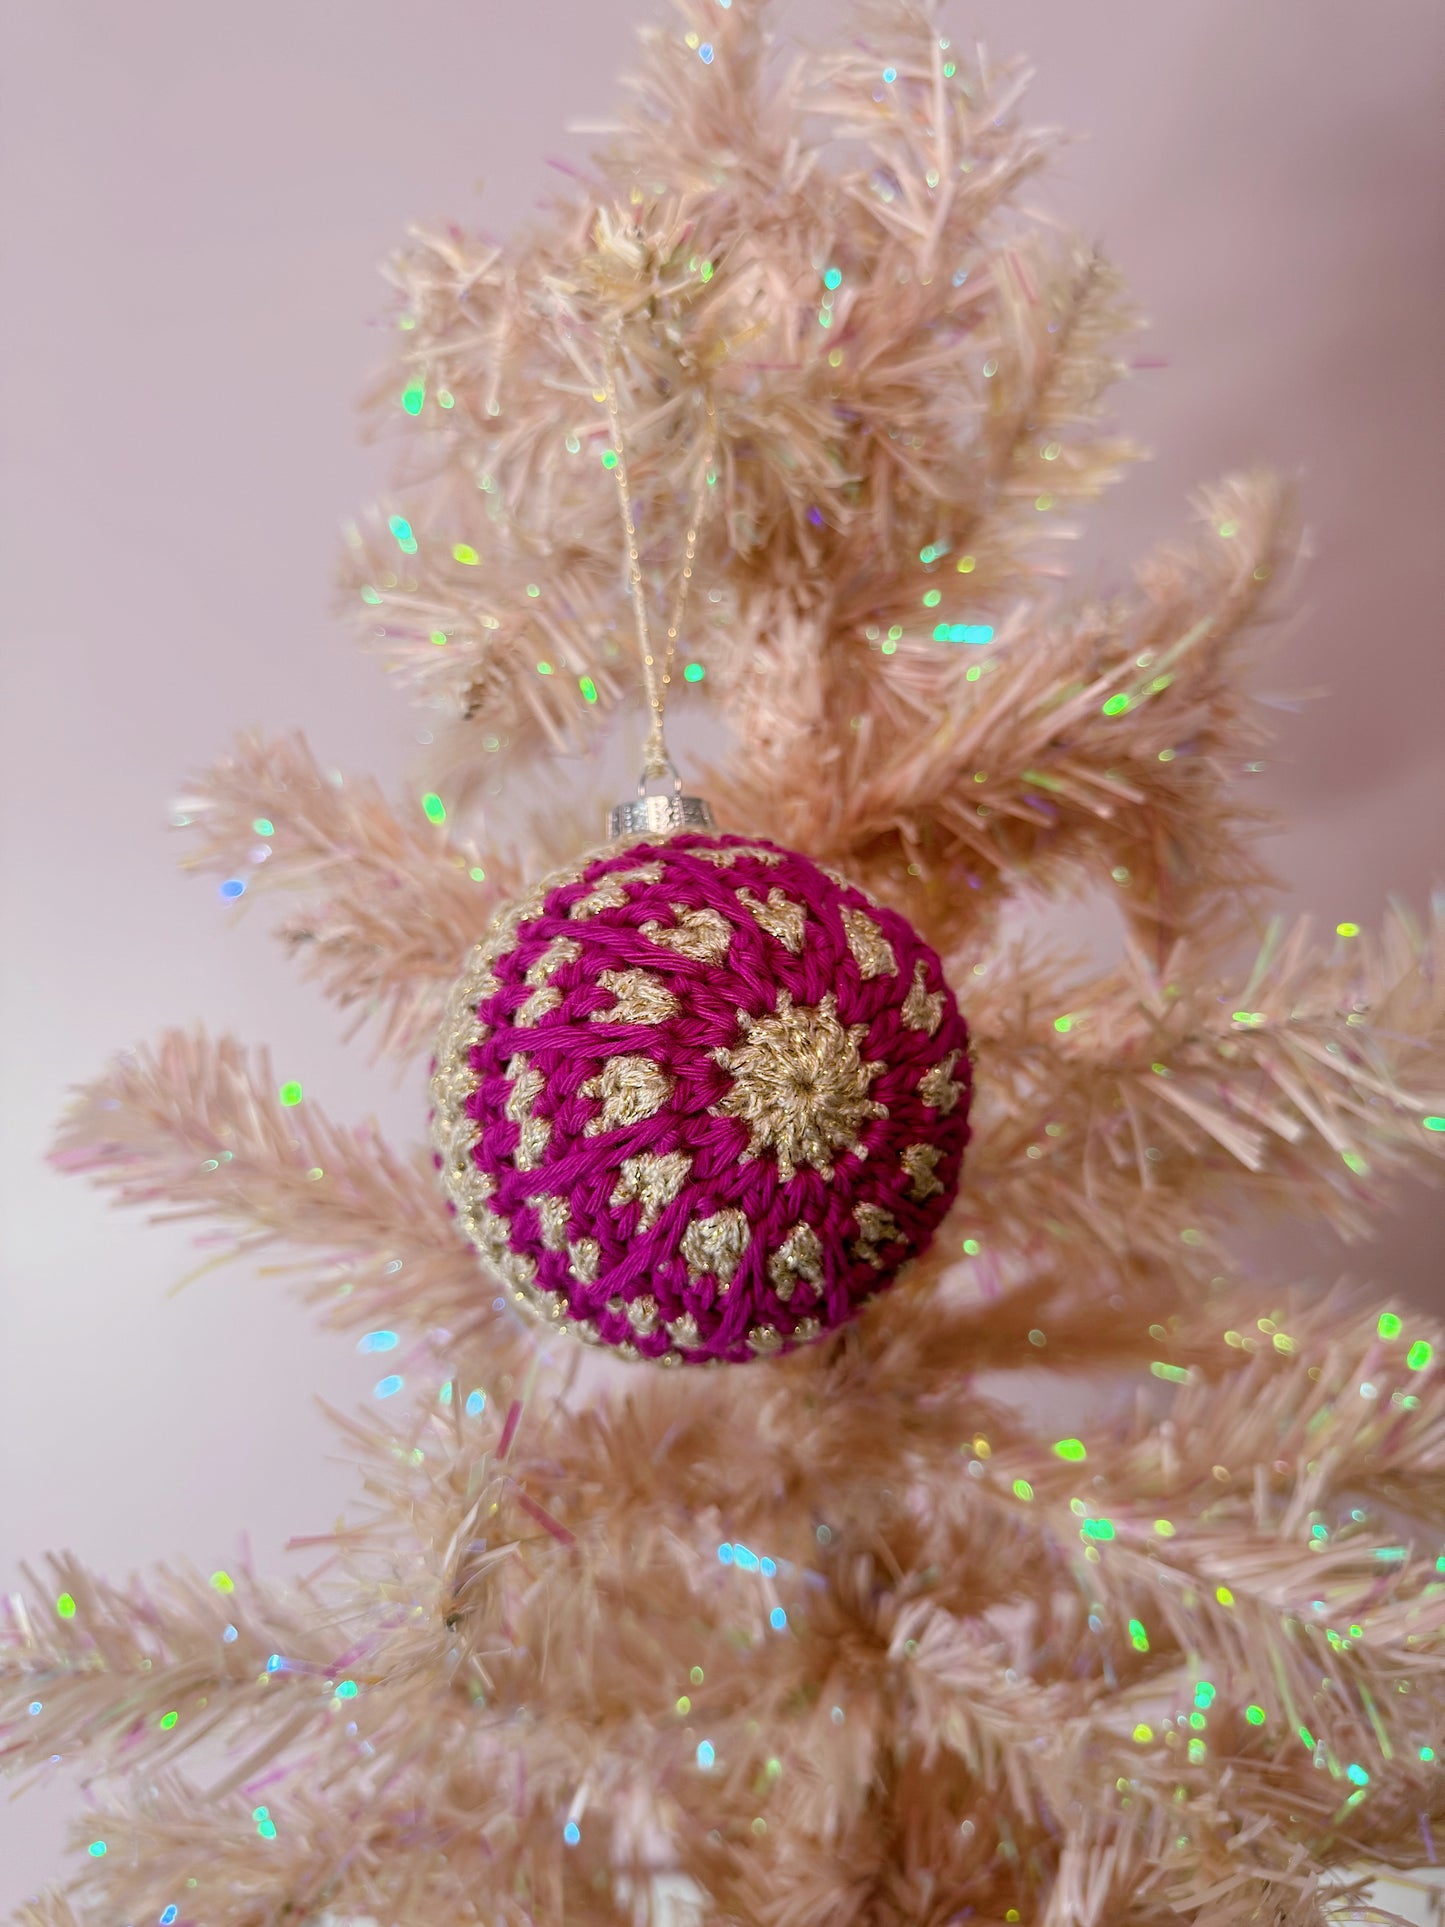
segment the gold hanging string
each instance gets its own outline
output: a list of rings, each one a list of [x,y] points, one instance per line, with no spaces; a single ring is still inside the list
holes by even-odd
[[[629,583],[651,720],[643,751],[644,778],[662,778],[675,773],[665,743],[664,723],[667,698],[678,639],[690,588],[699,533],[708,503],[708,480],[716,454],[716,417],[711,395],[703,392],[709,428],[688,517],[684,554],[659,672],[653,651],[616,384],[615,344],[609,344],[605,361],[605,391],[615,458],[613,469],[628,557]]]

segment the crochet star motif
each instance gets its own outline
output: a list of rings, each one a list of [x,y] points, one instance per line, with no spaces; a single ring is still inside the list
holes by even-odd
[[[885,1066],[861,1058],[859,1045],[868,1032],[865,1024],[845,1028],[838,1020],[835,996],[827,992],[816,1006],[795,1005],[787,991],[779,991],[775,1015],[758,1017],[738,1012],[746,1040],[739,1046],[714,1050],[714,1060],[733,1075],[732,1087],[714,1109],[745,1123],[751,1132],[745,1158],[772,1152],[785,1183],[805,1164],[831,1179],[836,1154],[858,1149],[860,1128],[870,1119],[887,1115],[886,1107],[869,1096],[871,1081]]]

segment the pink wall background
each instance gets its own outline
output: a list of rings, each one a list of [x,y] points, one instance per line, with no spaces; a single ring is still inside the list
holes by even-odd
[[[262,916],[237,923],[210,885],[178,876],[165,816],[181,777],[244,725],[304,726],[325,759],[401,782],[425,726],[354,652],[328,611],[337,524],[376,485],[376,457],[358,447],[352,403],[386,346],[375,264],[411,218],[445,214],[501,230],[526,213],[547,181],[544,156],[583,148],[564,124],[608,109],[636,0],[254,0],[242,9],[175,0],[54,0],[5,15],[3,149],[3,520],[6,584],[0,767],[4,1103],[0,1163],[0,1582],[48,1546],[74,1546],[114,1573],[170,1555],[212,1566],[235,1557],[242,1532],[270,1563],[289,1534],[327,1523],[351,1489],[312,1396],[352,1403],[375,1377],[344,1341],[316,1336],[278,1282],[238,1268],[167,1295],[193,1259],[185,1236],[117,1215],[40,1163],[64,1090],[126,1042],[196,1018],[273,1046],[276,1065],[343,1117],[374,1110],[401,1137],[417,1129],[421,1095],[367,1066],[265,940]],[[1259,455],[1300,472],[1319,551],[1269,683],[1330,696],[1289,717],[1262,787],[1296,822],[1274,851],[1298,909],[1366,921],[1394,887],[1419,903],[1443,873],[1440,233],[1445,16],[1433,0],[1170,0],[977,0],[950,10],[951,31],[1036,58],[1035,114],[1090,137],[1065,154],[1047,197],[1119,260],[1156,323],[1151,348],[1170,362],[1120,395],[1119,415],[1160,453],[1107,504],[1084,555],[1108,570],[1178,523],[1189,487]],[[1297,1226],[1272,1241],[1281,1272],[1374,1274],[1440,1303],[1441,1204],[1415,1192],[1372,1250],[1345,1258]],[[59,1872],[64,1781],[0,1812],[0,1907]],[[841,10],[817,0],[792,16],[815,27]]]

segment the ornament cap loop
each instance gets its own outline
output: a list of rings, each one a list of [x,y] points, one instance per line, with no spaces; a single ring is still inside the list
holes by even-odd
[[[681,779],[669,761],[666,777],[654,778],[645,773],[639,780],[636,798],[618,804],[610,811],[609,830],[613,838],[642,833],[658,834],[687,829],[710,831],[716,827],[712,811],[704,799],[683,794]],[[666,781],[669,776],[671,788],[660,793],[648,793],[651,781]]]
[[[636,792],[639,799],[649,796],[649,785],[653,783],[670,784],[673,795],[681,796],[682,790],[682,779],[670,757],[664,752],[657,762],[648,762],[638,779]]]

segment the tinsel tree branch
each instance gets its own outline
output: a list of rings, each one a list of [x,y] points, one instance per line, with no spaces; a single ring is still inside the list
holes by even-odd
[[[286,1669],[321,1677],[335,1642],[314,1596],[299,1588],[288,1596],[261,1583],[250,1570],[218,1571],[206,1582],[198,1574],[160,1570],[149,1584],[117,1588],[68,1558],[53,1558],[47,1586],[30,1575],[31,1601],[16,1595],[7,1602],[0,1642],[0,1761],[36,1771],[54,1756],[84,1754],[96,1768],[120,1766],[160,1770],[168,1760],[224,1729],[245,1726],[245,1750],[257,1773],[314,1725],[320,1707],[305,1711],[278,1689],[273,1655],[286,1654]]]
[[[1201,499],[1199,539],[1161,552],[1139,575],[1135,593],[1055,619],[1023,606],[1000,628],[953,624],[990,645],[981,650],[939,648],[916,588],[897,640],[857,638],[849,654],[829,647],[825,617],[781,620],[771,629],[769,675],[756,675],[751,637],[735,650],[738,749],[710,779],[731,821],[767,827],[782,843],[822,852],[910,911],[944,944],[968,939],[1025,878],[1031,888],[1080,888],[1087,877],[1107,872],[1122,880],[1125,912],[1158,944],[1226,914],[1236,920],[1240,895],[1268,881],[1243,832],[1259,824],[1234,794],[1235,778],[1263,733],[1242,670],[1269,581],[1289,559],[1295,542],[1287,499],[1267,477],[1231,481]],[[925,591],[951,635],[956,591]],[[800,771],[823,769],[827,781],[799,782]]]
[[[113,1193],[119,1204],[144,1206],[155,1221],[210,1219],[218,1228],[203,1239],[212,1263],[277,1251],[308,1296],[337,1324],[384,1323],[402,1314],[413,1329],[493,1323],[491,1292],[453,1226],[426,1153],[404,1158],[391,1151],[375,1126],[339,1127],[298,1086],[280,1087],[264,1050],[252,1059],[236,1041],[172,1031],[153,1044],[121,1055],[104,1076],[78,1093],[61,1125],[54,1157],[59,1164]]]
[[[501,759],[565,740],[636,685],[606,459],[611,444],[601,394],[610,353],[623,391],[631,467],[640,495],[662,507],[642,521],[648,569],[666,576],[677,530],[670,503],[689,493],[704,383],[718,423],[718,473],[697,570],[717,639],[765,633],[802,580],[828,584],[827,640],[847,657],[863,656],[864,625],[919,616],[919,548],[967,562],[969,607],[985,611],[1027,583],[1053,524],[1035,509],[1044,474],[1059,509],[1091,500],[1129,454],[1124,443],[1088,430],[1130,318],[1108,266],[1002,209],[1046,151],[1014,118],[1022,74],[940,57],[936,30],[923,11],[878,20],[880,38],[783,75],[769,58],[761,7],[742,0],[723,17],[702,4],[684,8],[713,57],[670,32],[651,35],[623,131],[584,192],[547,233],[513,250],[452,233],[421,235],[392,269],[402,298],[404,369],[377,397],[416,419],[410,488],[355,530],[347,575],[370,634],[429,691],[475,719],[477,739]],[[891,59],[895,80],[881,96],[876,75]]]
[[[332,1610],[351,1647],[316,1662],[297,1632],[268,1690],[303,1692],[308,1722],[284,1774],[258,1764],[243,1799],[287,1844],[271,1858],[251,1831],[201,1857],[188,1800],[96,1822],[146,1848],[91,1868],[111,1904],[138,1913],[189,1868],[219,1920],[250,1923],[286,1901],[355,1912],[383,1898],[407,1921],[458,1889],[503,1909],[521,1874],[587,1913],[589,1876],[642,1863],[641,1814],[725,1906],[836,1904],[860,1883],[902,1907],[930,1876],[954,1894],[1032,1893],[1053,1822],[1081,1784],[1130,1790],[1082,1811],[1048,1852],[1083,1921],[1162,1921],[1170,1905],[1213,1919],[1200,1897],[1224,1880],[1236,1904],[1294,1880],[1291,1920],[1319,1918],[1311,1854],[1362,1849],[1404,1858],[1420,1802],[1437,1803],[1406,1748],[1426,1746],[1439,1653],[1431,1650],[1433,1536],[1413,1552],[1401,1505],[1439,1534],[1439,1486],[1400,1488],[1395,1468],[1443,1467],[1441,1379],[1421,1330],[1347,1341],[1340,1306],[1314,1306],[1261,1333],[1215,1332],[1214,1388],[1174,1392],[1174,1411],[1050,1444],[981,1400],[955,1454],[901,1449],[839,1344],[817,1385],[820,1426],[788,1445],[812,1505],[788,1507],[787,1416],[797,1405],[778,1388],[766,1411],[726,1374],[700,1400],[665,1380],[567,1422],[521,1405],[463,1413],[457,1380],[398,1437],[379,1419],[349,1433],[369,1461],[374,1523],[343,1530],[334,1549],[357,1594]],[[425,1780],[425,1822],[393,1836],[391,1794],[364,1792],[358,1754],[393,1788],[410,1786],[460,1720],[475,1737],[465,1774]],[[364,1803],[363,1841],[393,1840],[393,1852],[339,1851],[330,1824],[349,1784]],[[1187,1841],[1167,1884],[1151,1889],[1150,1813]],[[239,1625],[250,1604],[191,1588],[203,1646],[221,1604]],[[70,1570],[76,1625],[104,1608]],[[987,1841],[1002,1823],[1021,1851],[1002,1868]],[[1378,1506],[1394,1514],[1392,1559],[1379,1557]],[[920,1394],[905,1372],[894,1379],[896,1417]],[[1387,1721],[1397,1766],[1380,1768],[1376,1722]],[[1368,1835],[1354,1831],[1360,1791],[1378,1803]],[[550,1846],[566,1813],[583,1852]],[[745,1468],[757,1488],[710,1503]],[[549,1721],[516,1723],[545,1690]],[[907,1750],[878,1752],[880,1734],[909,1733]],[[1380,1836],[1403,1799],[1413,1825]],[[734,1517],[773,1534],[744,1546]]]
[[[1119,1266],[1156,1289],[1173,1272],[1190,1277],[1189,1251],[1213,1245],[1209,1229],[1272,1209],[1298,1209],[1301,1200],[1347,1235],[1365,1235],[1391,1175],[1437,1163],[1443,1135],[1425,1124],[1445,1111],[1445,918],[1422,930],[1406,912],[1394,911],[1377,937],[1351,924],[1327,951],[1311,943],[1309,923],[1271,927],[1252,967],[1223,978],[1209,942],[1176,945],[1161,969],[1131,945],[1120,969],[1075,984],[1046,960],[1010,951],[970,971],[972,1031],[982,1070],[969,1188],[956,1222],[978,1247],[1058,1264],[1062,1247],[1088,1263]]]
[[[201,835],[183,859],[188,867],[243,884],[247,891],[305,894],[313,901],[286,914],[278,933],[339,1007],[376,1022],[385,1047],[410,1052],[434,1032],[444,996],[464,956],[520,880],[509,859],[452,842],[423,812],[420,798],[409,820],[397,816],[370,779],[344,781],[339,772],[325,773],[299,735],[274,742],[250,734],[191,785],[179,812],[185,828]],[[429,797],[433,818],[445,816],[441,799]]]

